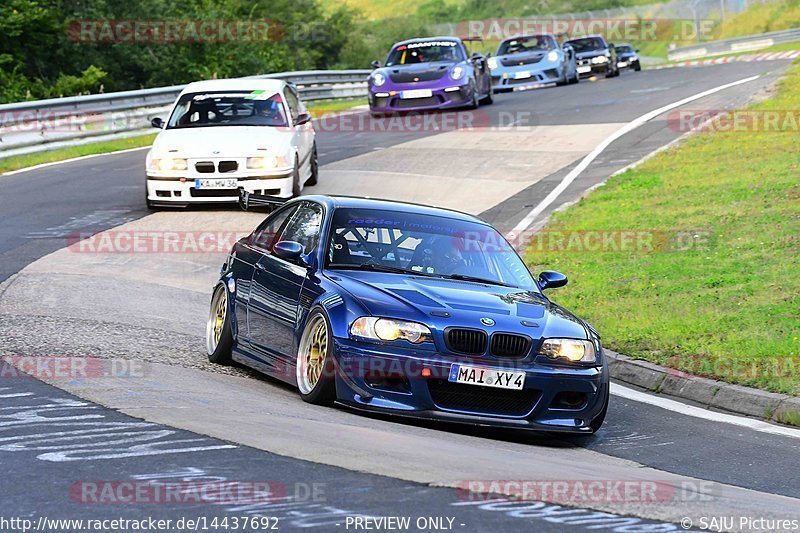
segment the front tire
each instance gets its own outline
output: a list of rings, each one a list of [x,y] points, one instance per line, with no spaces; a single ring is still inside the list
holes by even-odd
[[[292,197],[297,197],[301,195],[302,190],[302,186],[300,182],[300,171],[298,158],[296,156],[295,161],[293,174],[292,189]]]
[[[607,393],[603,408],[599,415],[594,418],[590,424],[591,429],[593,434],[598,432],[601,427],[605,419],[607,413],[609,402],[609,398],[610,394]]]
[[[334,377],[335,367],[332,331],[327,316],[319,309],[315,309],[310,314],[299,343],[296,362],[296,375],[298,388],[301,398],[306,402],[318,405],[332,405],[336,399],[335,381]]]
[[[318,164],[318,157],[316,144],[313,145],[310,166],[311,164],[311,174],[310,178],[306,182],[306,186],[313,186],[317,185],[318,181],[318,175],[319,171]]]
[[[469,105],[468,104],[468,109],[477,109],[479,106],[479,97],[476,85],[474,81],[470,81],[471,97],[471,101]]]
[[[228,294],[226,289],[221,284],[215,289],[212,299],[208,322],[207,323],[207,349],[208,357],[210,362],[226,366],[232,364],[232,350],[233,338],[231,328],[231,318],[229,315]]]

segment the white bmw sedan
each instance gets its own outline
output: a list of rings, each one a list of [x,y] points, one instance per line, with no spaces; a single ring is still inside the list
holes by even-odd
[[[160,118],[153,118],[151,124],[161,130],[146,157],[147,207],[168,206],[184,206],[191,203],[238,202],[239,188],[254,193],[286,198],[299,195],[304,186],[317,184],[318,166],[314,129],[308,112],[293,85],[282,80],[260,79],[201,80],[190,84],[180,93],[167,122]]]

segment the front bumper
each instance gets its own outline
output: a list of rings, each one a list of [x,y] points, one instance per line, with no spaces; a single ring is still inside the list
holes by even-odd
[[[505,364],[459,358],[426,350],[401,349],[337,338],[335,344],[337,366],[336,389],[339,403],[353,408],[393,415],[474,425],[572,433],[591,433],[590,423],[603,411],[609,390],[609,375],[606,367],[564,368],[527,363],[514,365],[513,370],[526,372],[523,390],[509,390],[448,382],[451,365],[456,362],[478,366],[509,367]],[[561,401],[566,397],[578,400],[567,406]],[[422,369],[430,370],[430,377],[423,374]]]
[[[284,198],[292,197],[293,187],[293,169],[284,169],[276,172],[255,174],[251,172],[246,174],[242,173],[210,174],[198,175],[187,172],[182,175],[178,175],[174,172],[166,173],[147,172],[147,199],[154,204],[163,205],[185,205],[191,203],[236,203],[239,199],[239,188],[254,194],[262,194]],[[216,189],[212,188],[204,189],[195,187],[197,178],[226,179],[237,179],[237,188]]]
[[[463,84],[454,81],[451,85],[442,86],[441,82],[437,87],[413,86],[406,87],[388,82],[382,87],[370,87],[368,98],[370,110],[374,112],[383,112],[390,113],[406,111],[420,111],[438,109],[458,108],[470,104],[472,100],[472,91],[469,85],[460,80]],[[402,98],[402,92],[410,90],[430,90],[430,96],[415,98]]]
[[[522,87],[552,83],[561,83],[566,81],[561,63],[543,62],[537,64],[533,64],[510,67],[499,67],[491,71],[491,76],[492,86],[494,90],[510,90],[517,87]]]
[[[585,60],[580,60],[576,65],[577,72],[580,77],[588,77],[601,74],[605,75],[608,73],[611,67],[609,62],[594,64]]]

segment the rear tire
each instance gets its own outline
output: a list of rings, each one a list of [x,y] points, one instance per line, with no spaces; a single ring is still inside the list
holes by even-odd
[[[231,328],[231,319],[229,315],[228,294],[226,289],[222,285],[218,285],[213,294],[207,327],[207,349],[208,357],[210,362],[226,366],[232,364],[232,352],[233,338]]]
[[[314,309],[310,313],[298,347],[296,363],[296,375],[299,393],[302,399],[309,403],[330,406],[336,401],[334,352],[332,331],[328,318],[321,309]]]

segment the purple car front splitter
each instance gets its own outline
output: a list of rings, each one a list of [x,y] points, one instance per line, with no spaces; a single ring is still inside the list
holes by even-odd
[[[439,109],[457,108],[470,105],[473,97],[471,88],[469,84],[444,86],[438,83],[436,87],[421,87],[417,84],[394,84],[387,80],[383,87],[370,87],[369,98],[370,111],[391,113],[406,111],[421,111]]]

